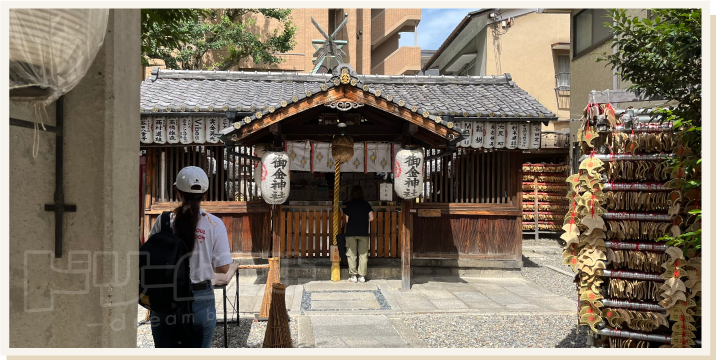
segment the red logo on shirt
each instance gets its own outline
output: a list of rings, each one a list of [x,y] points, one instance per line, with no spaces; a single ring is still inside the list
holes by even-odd
[[[196,238],[198,242],[203,244],[206,239],[205,234],[206,236],[206,234],[205,230],[197,228],[196,231]]]

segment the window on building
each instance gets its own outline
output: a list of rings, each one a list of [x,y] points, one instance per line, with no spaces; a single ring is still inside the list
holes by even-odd
[[[603,9],[590,9],[579,12],[574,18],[573,30],[574,38],[574,55],[577,56],[588,50],[594,46],[602,43],[612,36],[611,29],[603,23],[612,21],[608,14],[607,10]]]
[[[570,60],[569,55],[558,55],[557,84],[558,87],[564,89],[564,88],[569,89],[570,83]]]

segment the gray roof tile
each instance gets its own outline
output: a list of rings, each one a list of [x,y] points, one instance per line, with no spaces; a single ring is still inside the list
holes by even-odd
[[[335,86],[333,82],[334,74],[313,74],[261,72],[184,71],[161,70],[153,72],[153,76],[141,83],[141,113],[148,113],[153,111],[164,112],[168,107],[173,112],[179,112],[182,107],[189,111],[199,107],[202,112],[212,107],[214,112],[224,112],[224,106],[228,106],[229,110],[252,111],[268,110],[269,106],[279,107],[283,100],[290,104],[294,96],[300,101],[307,97],[307,91],[313,96],[321,92],[323,83],[329,89]],[[457,116],[474,116],[489,117],[489,113],[494,113],[495,117],[501,117],[503,113],[510,117],[539,117],[542,113],[545,120],[557,119],[554,114],[510,80],[509,74],[502,76],[447,76],[419,75],[415,76],[357,75],[351,70],[351,75],[358,80],[357,88],[369,85],[369,92],[373,94],[379,89],[384,99],[389,95],[396,104],[403,100],[407,109],[417,106],[419,114],[428,111],[432,118],[440,113],[446,115],[455,112]]]

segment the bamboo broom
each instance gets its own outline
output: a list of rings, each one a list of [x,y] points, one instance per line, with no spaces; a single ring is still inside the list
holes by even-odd
[[[278,283],[272,285],[272,298],[268,321],[263,344],[263,348],[293,348],[292,343],[289,325],[288,315],[285,303],[285,293],[286,285]]]
[[[269,258],[269,272],[267,278],[264,295],[261,308],[259,315],[260,318],[268,318],[272,300],[272,286],[280,282],[280,258],[276,257],[274,258]]]

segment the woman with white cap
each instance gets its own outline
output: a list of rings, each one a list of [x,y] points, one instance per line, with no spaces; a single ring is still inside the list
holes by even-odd
[[[175,234],[186,244],[191,254],[189,263],[191,283],[194,300],[192,305],[194,324],[203,326],[203,338],[196,341],[204,348],[211,347],[211,342],[216,324],[216,316],[215,299],[211,281],[216,273],[227,273],[232,261],[226,228],[221,219],[200,209],[200,205],[209,185],[209,180],[205,172],[199,167],[189,166],[180,170],[174,185],[181,201],[181,205],[174,209],[171,215],[170,226]],[[177,334],[171,334],[177,328],[172,326],[170,315],[153,312],[151,317],[152,333],[156,347],[174,347],[177,343]],[[148,236],[161,231],[161,223],[158,218]]]

